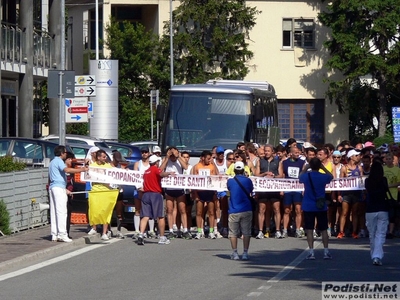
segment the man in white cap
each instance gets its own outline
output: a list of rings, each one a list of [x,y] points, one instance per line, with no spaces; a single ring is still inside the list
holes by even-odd
[[[157,146],[153,146],[152,153],[152,154],[156,155],[160,157],[161,155],[161,149],[160,147],[156,145]]]
[[[243,237],[243,249],[242,260],[248,260],[248,251],[250,242],[251,234],[252,218],[253,214],[252,209],[252,204],[250,198],[254,187],[252,181],[244,175],[244,162],[239,161],[234,164],[235,177],[228,180],[227,183],[228,190],[230,191],[229,206],[228,214],[229,213],[228,225],[229,227],[229,238],[231,242],[231,246],[232,250],[231,259],[236,260],[240,260],[237,250],[237,243],[238,235],[240,235],[240,230]]]
[[[344,230],[346,223],[347,217],[351,211],[352,217],[352,221],[353,229],[352,237],[357,240],[358,236],[357,232],[358,226],[358,204],[361,199],[361,190],[351,190],[349,191],[345,191],[339,192],[338,201],[342,203],[342,211],[340,217],[340,231],[337,236],[338,239],[342,239],[345,235]],[[363,168],[359,165],[360,161],[360,152],[354,149],[350,149],[347,154],[348,163],[341,169],[340,177],[358,177],[363,176]]]
[[[96,146],[94,146],[90,148],[85,158],[86,158],[87,161],[88,159],[89,164],[94,163],[96,160],[96,152],[101,149],[100,148]]]
[[[137,238],[137,245],[144,245],[144,234],[149,218],[156,219],[158,220],[158,226],[160,237],[158,244],[169,244],[170,242],[165,235],[165,227],[164,204],[162,193],[161,178],[176,174],[173,172],[162,172],[158,166],[160,159],[157,155],[151,155],[149,159],[150,167],[144,172],[143,179],[143,195],[141,201],[142,201],[140,227],[140,232]]]

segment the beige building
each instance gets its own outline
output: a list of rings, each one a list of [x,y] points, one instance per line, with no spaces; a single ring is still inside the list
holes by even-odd
[[[255,6],[262,12],[257,17],[257,23],[250,34],[250,46],[255,55],[249,63],[250,71],[245,80],[269,81],[275,87],[279,101],[279,120],[282,138],[292,137],[318,144],[329,142],[335,144],[344,139],[348,139],[348,116],[339,114],[335,105],[331,105],[325,98],[326,85],[322,79],[327,76],[327,69],[323,67],[329,55],[322,45],[328,33],[327,29],[321,26],[317,19],[318,13],[321,9],[321,1],[276,1],[260,0],[258,1],[247,1],[248,6]],[[67,60],[68,69],[75,70],[75,74],[88,74],[89,53],[95,50],[95,0],[65,0],[68,17],[67,29],[69,38],[67,42]],[[100,38],[103,38],[103,30],[111,15],[118,20],[128,20],[141,23],[147,28],[159,34],[163,31],[164,22],[170,18],[170,0],[109,0],[99,2]],[[1,64],[3,115],[7,108],[5,98],[17,97],[8,95],[7,86],[14,80],[15,86],[19,86],[17,78],[23,71],[5,69],[6,64]],[[45,79],[48,68],[54,67],[50,58],[41,62],[47,63],[43,70],[34,68],[31,81]],[[47,1],[34,0],[41,3],[42,15],[49,12]],[[40,60],[35,60],[36,51],[27,58],[32,59],[32,66],[38,64]],[[2,124],[3,136],[8,135],[9,131],[8,124]],[[24,68],[24,56],[19,56],[18,67]],[[3,3],[18,5],[18,0],[8,0]],[[6,17],[4,4],[2,22],[10,22]],[[105,49],[100,49],[106,58],[110,53]],[[4,49],[1,57],[3,61],[7,58],[3,55],[8,49]],[[172,1],[173,7],[179,5],[179,1]],[[34,43],[34,46],[43,44]],[[5,37],[6,31],[1,36]]]

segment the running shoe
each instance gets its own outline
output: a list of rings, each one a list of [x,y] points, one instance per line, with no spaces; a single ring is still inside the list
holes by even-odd
[[[245,251],[242,255],[242,260],[248,260],[249,258],[247,251],[246,253]]]
[[[191,236],[190,232],[186,231],[185,233],[184,231],[182,235],[183,239],[188,239],[186,240],[192,239],[192,234]]]
[[[221,239],[219,238],[223,238],[222,234],[218,231],[214,231],[216,238]]]
[[[296,230],[295,237],[298,238],[302,238],[303,237],[301,231],[300,230]]]
[[[324,253],[324,257],[323,258],[324,260],[328,260],[332,259],[332,256],[330,252],[328,251]]]
[[[97,233],[98,232],[94,229],[92,227],[88,233],[88,235],[96,235]]]
[[[287,231],[283,231],[281,237],[283,238],[287,238],[288,236],[288,235]]]
[[[210,232],[208,235],[208,238],[212,239],[216,239],[217,238],[214,232]]]
[[[176,237],[174,233],[173,232],[169,232],[166,236],[169,240],[174,239]]]
[[[315,256],[313,252],[312,254],[311,252],[306,256],[306,260],[315,260]]]
[[[124,238],[124,235],[119,231],[117,231],[116,237],[122,239]]]
[[[157,236],[155,232],[153,231],[149,231],[148,233],[148,237],[151,239],[155,239]]]
[[[256,239],[263,239],[264,237],[264,235],[262,231],[259,231],[259,232],[256,237]]]
[[[340,239],[344,238],[345,236],[344,232],[340,232],[337,234],[337,238]]]
[[[203,234],[199,232],[197,232],[195,238],[195,239],[199,239],[204,238],[204,234]]]
[[[101,237],[101,240],[109,240],[109,238],[107,234],[103,234]]]
[[[132,238],[132,239],[136,239],[140,233],[141,232],[136,231],[134,233],[133,231]]]
[[[165,236],[161,236],[163,237],[160,237],[158,244],[162,245],[166,245],[170,244],[170,240]]]
[[[373,258],[373,265],[380,266],[382,265],[382,261],[378,258]]]
[[[354,239],[358,239],[359,238],[357,233],[355,232],[352,233],[352,238]]]
[[[230,256],[231,260],[239,260],[240,258],[237,252],[233,252]]]
[[[138,234],[140,235],[137,235],[137,244],[140,245],[144,245],[144,238],[142,234]]]
[[[281,239],[282,237],[282,235],[280,231],[276,231],[275,234],[275,238],[277,239]]]

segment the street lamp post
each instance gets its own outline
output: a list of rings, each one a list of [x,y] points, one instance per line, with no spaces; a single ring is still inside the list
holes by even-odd
[[[172,1],[174,0],[170,0],[170,82],[171,88],[174,84],[174,67],[173,50],[173,8]]]

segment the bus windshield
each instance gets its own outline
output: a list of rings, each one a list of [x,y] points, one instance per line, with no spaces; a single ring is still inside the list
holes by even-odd
[[[251,94],[244,94],[217,92],[176,91],[171,93],[169,108],[167,116],[164,140],[166,146],[176,146],[178,149],[193,152],[200,152],[204,150],[210,150],[214,146],[221,146],[227,149],[235,149],[237,143],[246,139],[246,131],[250,122],[251,108]]]

